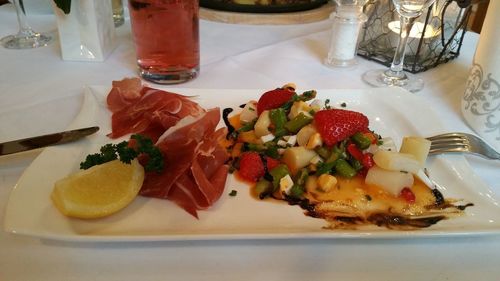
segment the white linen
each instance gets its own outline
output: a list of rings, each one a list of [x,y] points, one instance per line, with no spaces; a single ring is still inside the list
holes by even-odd
[[[213,241],[154,243],[68,243],[48,241],[19,236],[0,231],[0,280],[7,280],[456,280],[499,280],[500,236],[396,240],[357,239],[353,240],[281,240]],[[368,88],[360,79],[364,71],[383,66],[359,58],[359,65],[348,69],[331,69],[322,64],[328,48],[330,23],[326,21],[304,25],[268,26],[234,25],[201,20],[201,73],[199,78],[179,86],[191,88],[210,88],[269,89],[292,81],[303,89],[342,88]],[[119,45],[104,63],[63,62],[57,42],[45,48],[29,50],[14,50],[0,49],[0,142],[64,129],[80,109],[83,85],[109,85],[111,81],[136,74],[135,57],[129,26],[128,22],[117,30]],[[464,123],[460,113],[460,103],[478,36],[467,32],[460,56],[455,60],[418,75],[426,81],[425,89],[417,94],[426,98],[435,108],[448,131],[472,132]],[[3,225],[4,210],[9,194],[22,172],[38,153],[30,152],[0,158],[0,225]],[[473,157],[467,157],[477,174],[490,185],[496,193],[500,193],[500,162],[488,161]],[[11,5],[0,6],[0,37],[17,31],[15,15]],[[56,30],[53,15],[30,15],[29,20],[34,28],[41,31]]]

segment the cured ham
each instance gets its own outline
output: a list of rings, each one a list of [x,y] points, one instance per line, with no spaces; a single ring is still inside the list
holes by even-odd
[[[216,108],[208,110],[204,109],[187,97],[173,93],[142,86],[141,81],[136,78],[113,81],[113,87],[107,98],[107,105],[112,114],[112,131],[108,136],[112,138],[117,138],[132,133],[137,133],[150,137],[162,153],[164,160],[164,168],[162,172],[147,172],[139,195],[170,200],[198,219],[197,211],[206,209],[213,205],[221,196],[223,192],[228,172],[227,162],[229,158],[227,151],[221,144],[227,133],[227,128],[216,129],[220,119],[220,109]]]
[[[196,210],[206,209],[218,200],[223,192],[228,168],[224,163],[228,160],[228,154],[220,144],[221,139],[225,137],[226,129],[222,128],[216,131],[215,129],[220,120],[220,110],[216,108],[208,111],[196,118],[191,116],[186,117],[169,129],[159,138],[157,145],[163,153],[165,161],[165,170],[162,174],[154,173],[147,173],[140,195],[159,198],[170,199],[197,218]]]
[[[165,91],[142,86],[141,81],[137,78],[130,78],[119,81],[114,81],[112,89],[108,95],[107,100],[108,107],[112,113],[112,131],[108,136],[112,138],[117,138],[132,133],[139,133],[147,136],[156,141],[159,136],[166,130],[174,125],[181,119],[188,116],[197,116],[206,111],[187,97],[177,94]]]

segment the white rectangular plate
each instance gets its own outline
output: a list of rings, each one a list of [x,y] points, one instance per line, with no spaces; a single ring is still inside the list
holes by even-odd
[[[467,208],[465,216],[446,220],[428,228],[415,231],[399,231],[373,226],[363,227],[353,230],[326,230],[326,221],[305,216],[299,206],[258,201],[250,196],[248,186],[237,181],[230,175],[224,193],[219,201],[208,210],[199,212],[200,219],[194,218],[170,201],[139,197],[128,207],[116,214],[106,218],[94,220],[84,220],[68,218],[59,213],[51,203],[50,196],[54,182],[77,170],[87,154],[97,152],[100,146],[111,141],[106,135],[110,130],[110,114],[106,107],[105,100],[109,87],[86,87],[83,108],[70,128],[98,125],[102,128],[98,133],[81,141],[45,149],[24,172],[12,192],[6,209],[5,228],[8,232],[50,239],[77,241],[139,241],[172,240],[235,239],[344,237],[364,237],[383,238],[500,233],[500,210],[496,196],[472,171],[462,156],[447,156],[431,157],[427,164],[431,178],[438,183],[444,196],[474,203],[473,207]],[[444,132],[436,115],[424,100],[398,88],[360,90],[318,90],[318,98],[331,100],[334,106],[345,102],[348,109],[359,111],[367,115],[370,121],[370,128],[384,136],[392,137],[399,146],[403,136],[410,135],[428,136]],[[249,100],[257,99],[263,91],[256,90],[221,90],[175,89],[179,93],[196,96],[196,101],[206,108],[218,106],[236,108]],[[237,196],[233,197],[228,195],[231,190],[237,190]]]

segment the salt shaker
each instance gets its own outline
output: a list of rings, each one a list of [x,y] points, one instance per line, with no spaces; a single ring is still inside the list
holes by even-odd
[[[491,145],[500,151],[500,47],[500,16],[500,1],[490,1],[479,39],[473,62],[466,85],[466,88],[462,100],[462,113],[469,126],[478,134]]]
[[[341,67],[351,66],[357,63],[355,58],[359,33],[362,26],[367,20],[367,16],[363,12],[363,6],[368,0],[335,0],[337,7],[336,12],[331,14],[330,18],[333,22],[332,29],[332,33],[329,51],[324,63],[328,66]]]

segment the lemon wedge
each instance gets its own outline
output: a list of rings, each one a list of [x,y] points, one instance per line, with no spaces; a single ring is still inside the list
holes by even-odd
[[[110,215],[117,212],[127,206],[137,195],[142,185],[144,178],[144,169],[139,163],[137,159],[128,164],[116,160],[92,167],[86,170],[82,170],[56,182],[51,195],[51,198],[56,208],[63,214],[67,216],[86,219],[98,218]]]

